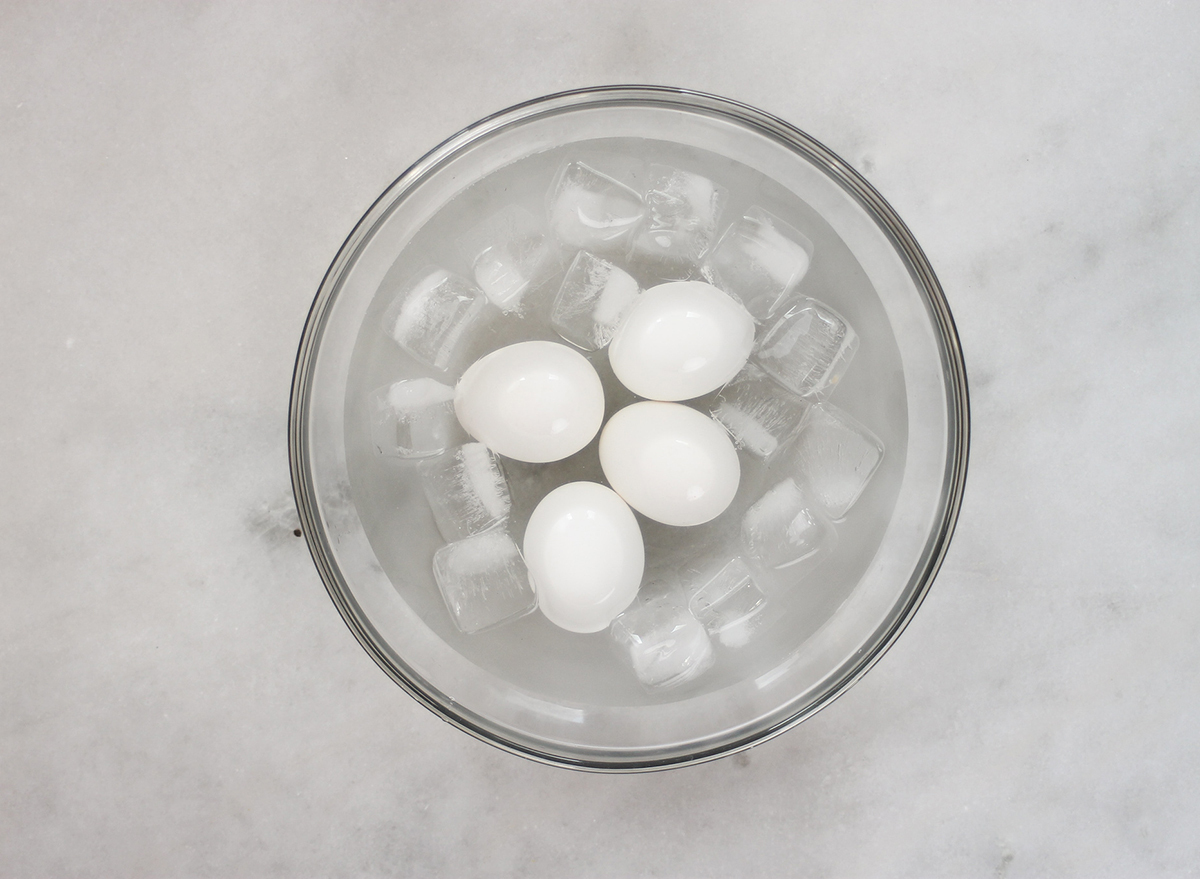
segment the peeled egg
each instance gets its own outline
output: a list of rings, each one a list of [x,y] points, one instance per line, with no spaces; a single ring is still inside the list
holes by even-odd
[[[609,355],[614,374],[631,392],[651,400],[674,401],[691,399],[717,389],[733,378],[744,365],[754,344],[755,324],[749,312],[733,298],[710,284],[696,281],[681,281],[662,284],[647,290],[637,299],[610,342]]]
[[[601,382],[593,366],[578,352],[562,344],[545,341],[528,341],[501,348],[479,359],[465,371],[455,390],[454,408],[461,425],[471,436],[497,453],[523,462],[542,463],[559,460],[578,452],[593,439],[601,425],[604,413],[604,396]]]
[[[683,526],[696,525],[712,520],[727,508],[736,494],[740,481],[740,466],[736,451],[725,430],[707,415],[679,403],[647,401],[633,404],[620,410],[610,418],[600,437],[599,454],[604,474],[611,486],[631,507],[652,519],[670,525]]]
[[[602,630],[634,600],[641,583],[645,559],[643,540],[637,520],[627,504],[612,490],[594,482],[574,482],[558,487],[545,496],[532,513],[525,532],[523,552],[541,612],[553,623],[571,632],[588,633]]]

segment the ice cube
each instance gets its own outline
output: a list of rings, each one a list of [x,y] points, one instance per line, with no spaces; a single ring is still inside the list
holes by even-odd
[[[858,348],[858,337],[848,323],[831,308],[813,299],[801,299],[786,309],[767,330],[756,346],[752,359],[785,387],[801,396],[824,399],[832,392],[840,380]]]
[[[467,280],[441,269],[431,268],[419,273],[400,289],[384,313],[383,324],[386,332],[407,352],[422,363],[443,371],[451,371],[461,366],[459,359],[474,334],[482,325],[487,304],[485,296]]]
[[[555,330],[565,339],[585,350],[597,350],[608,344],[616,330],[618,324],[640,291],[637,283],[629,274],[613,264],[586,251],[580,251],[570,266],[554,301],[551,318]]]
[[[655,164],[650,169],[650,183],[645,197],[647,216],[634,240],[634,259],[645,264],[662,279],[689,278],[698,270],[699,263],[714,238],[719,213],[724,201],[724,190],[707,178],[695,173]]]
[[[758,321],[768,318],[808,272],[813,248],[811,241],[794,228],[760,207],[755,206],[750,208],[728,228],[706,258],[702,273],[711,282],[737,297]]]
[[[714,572],[699,577],[689,599],[689,609],[693,616],[702,623],[709,634],[717,636],[721,643],[731,648],[745,644],[758,621],[759,616],[766,605],[766,597],[756,583],[745,561],[740,557],[734,557]]]
[[[527,295],[552,276],[559,267],[556,255],[540,224],[529,211],[514,204],[499,211],[472,229],[464,236],[462,248],[473,272],[476,283],[491,302],[505,313],[520,312]]]
[[[423,488],[440,532],[447,541],[457,540],[494,528],[508,516],[511,505],[509,487],[496,456],[481,443],[466,443],[421,464],[421,479]]]
[[[454,389],[427,377],[397,382],[378,389],[370,395],[369,402],[372,438],[378,452],[386,456],[409,458],[431,456],[467,439],[456,418],[453,403]]]
[[[607,254],[623,253],[628,247],[631,236],[644,215],[645,209],[642,199],[634,190],[581,162],[572,162],[563,167],[549,195],[549,211],[551,230],[561,243],[571,248],[580,248]]]
[[[674,589],[667,591],[652,590],[645,596],[640,595],[630,607],[615,619],[610,628],[613,639],[626,654],[637,678],[643,685],[653,688],[672,687],[697,678],[712,665],[715,656],[707,630],[689,611],[687,600],[681,590]]]
[[[832,549],[836,540],[836,532],[818,503],[793,479],[789,478],[777,484],[747,510],[742,520],[741,533],[743,544],[748,554],[766,568],[777,569],[787,568],[802,563],[812,565]]]
[[[837,521],[843,518],[858,499],[883,458],[884,447],[876,436],[847,413],[827,403],[812,406],[807,423],[797,439],[791,454],[794,470],[808,485],[831,519]]]
[[[536,607],[536,596],[530,584],[526,565],[511,535],[504,528],[500,527],[441,546],[433,556],[433,571],[435,579],[457,628],[468,635],[526,615]]]
[[[761,458],[768,459],[799,431],[810,404],[781,387],[752,362],[748,364],[722,389],[710,408],[710,414],[727,429],[737,447],[743,448]]]

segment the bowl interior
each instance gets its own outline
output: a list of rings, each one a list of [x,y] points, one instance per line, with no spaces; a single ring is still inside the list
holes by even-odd
[[[385,193],[348,240],[318,294],[298,362],[293,411],[293,468],[310,546],[335,601],[372,656],[406,689],[460,726],[500,746],[548,761],[595,768],[643,768],[701,759],[750,744],[805,717],[850,683],[897,634],[927,588],[952,527],[965,459],[965,391],[953,329],[934,278],[906,232],[874,192],[818,145],[766,115],[718,99],[654,89],[613,89],[559,96],[514,109],[467,130],[427,156]],[[562,163],[581,159],[639,190],[654,163],[682,168],[716,180],[728,192],[719,229],[756,204],[801,230],[813,243],[813,263],[798,292],[834,307],[860,335],[859,352],[830,401],[873,431],[887,449],[864,495],[839,525],[837,547],[816,571],[757,571],[773,613],[744,646],[719,645],[711,672],[679,688],[653,691],[639,685],[606,633],[579,636],[556,628],[537,612],[495,630],[467,635],[456,630],[431,574],[433,552],[443,544],[421,490],[417,461],[380,457],[370,439],[366,406],[369,392],[397,380],[425,376],[454,380],[409,358],[383,331],[383,312],[402,283],[431,264],[470,276],[462,244],[466,231],[500,208],[516,205],[544,218],[548,188]],[[731,509],[708,525],[677,529],[641,519],[650,568],[677,570],[700,558],[736,554],[743,512],[786,474],[783,454],[765,463],[742,451],[742,483]],[[502,461],[513,495],[512,532],[519,537],[534,506],[554,486],[578,479],[602,481],[595,441],[576,456],[549,466]],[[560,340],[547,320],[548,305],[499,322],[489,347],[527,339]],[[588,355],[605,383],[607,414],[636,399],[614,379],[603,350]],[[644,287],[659,280],[636,264],[630,270]],[[552,294],[574,252],[563,251],[559,275],[546,285]],[[690,402],[706,412],[709,397]]]

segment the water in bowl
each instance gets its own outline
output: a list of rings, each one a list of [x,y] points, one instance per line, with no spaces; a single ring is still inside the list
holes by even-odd
[[[346,391],[345,436],[351,496],[378,562],[398,593],[434,633],[475,664],[516,687],[555,704],[628,706],[687,698],[772,672],[848,598],[878,549],[891,515],[903,473],[908,432],[907,409],[900,355],[883,307],[860,265],[827,222],[798,196],[741,163],[705,150],[660,140],[612,138],[569,144],[513,162],[457,193],[400,249],[364,319],[354,349]],[[498,215],[507,223],[547,222],[547,193],[561,167],[579,160],[642,192],[662,166],[683,169],[715,181],[725,192],[716,234],[753,207],[762,208],[796,228],[812,243],[812,263],[796,293],[830,306],[854,328],[860,341],[853,360],[828,401],[877,435],[886,451],[864,494],[836,526],[836,544],[817,568],[801,565],[754,574],[772,610],[747,638],[714,639],[715,659],[705,673],[675,688],[648,688],[639,683],[607,632],[581,636],[557,628],[536,611],[508,624],[469,635],[456,628],[433,578],[433,555],[444,543],[422,488],[419,461],[380,455],[372,439],[370,401],[377,388],[404,379],[431,377],[452,385],[455,375],[425,366],[403,351],[382,329],[392,290],[431,265],[470,277],[476,230]],[[688,528],[667,527],[640,517],[650,572],[689,577],[742,551],[740,536],[744,512],[788,477],[786,446],[766,461],[743,449],[742,482],[732,506],[712,523]],[[577,249],[557,246],[536,268],[541,276],[515,305],[502,285],[492,328],[476,344],[475,353],[526,339],[561,340],[548,319],[551,300]],[[512,498],[509,526],[518,543],[534,506],[554,487],[580,478],[603,482],[595,441],[567,460],[538,466],[502,459]],[[588,354],[605,384],[607,415],[637,399],[614,379],[604,349]],[[662,280],[664,270],[650,261],[605,254],[647,287]],[[714,404],[714,394],[689,402],[706,413]]]

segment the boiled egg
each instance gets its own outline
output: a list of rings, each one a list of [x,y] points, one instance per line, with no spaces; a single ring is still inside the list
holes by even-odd
[[[599,438],[599,455],[604,474],[612,488],[634,509],[655,521],[674,526],[697,525],[714,519],[727,508],[736,494],[740,481],[739,458],[725,430],[709,416],[679,403],[644,401],[622,408],[610,418]]]
[[[573,482],[558,487],[545,496],[532,513],[524,535],[523,552],[541,612],[554,624],[571,632],[590,633],[602,630],[634,600],[641,583],[645,559],[643,539],[636,518],[626,503],[610,488],[593,482]]]
[[[712,285],[697,281],[681,281],[662,284],[645,291],[630,309],[610,342],[609,357],[614,374],[633,393],[652,400],[673,401],[692,399],[721,387],[735,376],[745,364],[754,344],[755,324],[750,314],[739,302]]]
[[[588,445],[600,428],[604,413],[604,395],[600,379],[592,365],[577,351],[557,342],[528,341],[501,348],[479,359],[465,371],[454,392],[454,409],[460,423],[471,436],[497,453],[523,462],[544,463],[568,457]]]

